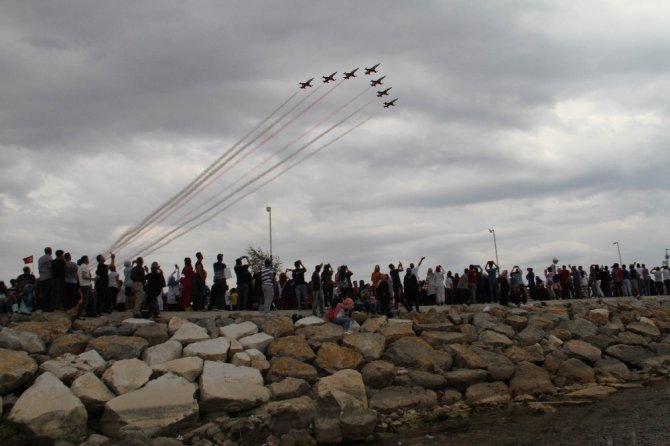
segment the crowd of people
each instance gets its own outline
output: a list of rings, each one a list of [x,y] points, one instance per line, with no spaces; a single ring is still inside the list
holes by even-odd
[[[86,254],[74,261],[70,253],[48,247],[37,261],[38,277],[25,265],[22,274],[11,280],[9,287],[0,281],[0,311],[28,313],[35,311],[72,311],[76,317],[96,317],[114,311],[131,311],[135,317],[157,317],[160,311],[258,310],[266,313],[278,309],[306,309],[319,316],[324,316],[348,330],[351,323],[349,312],[357,310],[394,316],[402,309],[420,311],[420,305],[492,303],[520,305],[530,299],[539,300],[650,295],[662,295],[670,292],[670,270],[667,265],[649,270],[645,264],[614,265],[592,265],[586,270],[582,266],[564,265],[559,267],[556,260],[538,275],[530,266],[524,271],[518,266],[503,271],[492,259],[483,266],[471,264],[462,273],[447,271],[440,265],[428,268],[424,276],[419,272],[425,257],[405,268],[401,262],[389,264],[385,273],[379,265],[374,266],[369,282],[352,279],[354,273],[344,264],[335,269],[329,264],[316,264],[311,274],[300,259],[292,267],[281,270],[268,259],[252,265],[248,256],[237,257],[231,269],[223,261],[223,254],[217,254],[210,282],[201,251],[195,254],[195,264],[189,256],[166,275],[157,261],[146,266],[142,256],[124,263],[122,271],[117,273],[114,253],[108,259],[102,254],[96,256],[94,266]]]

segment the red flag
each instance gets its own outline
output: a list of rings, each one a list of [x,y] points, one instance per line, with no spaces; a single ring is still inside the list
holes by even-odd
[[[33,263],[33,255],[23,258],[23,260],[24,264],[29,264]]]

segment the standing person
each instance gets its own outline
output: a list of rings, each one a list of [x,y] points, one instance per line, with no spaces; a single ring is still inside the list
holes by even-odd
[[[172,274],[169,276],[167,284],[168,288],[167,307],[169,311],[176,311],[180,310],[181,302],[181,294],[180,273],[179,266],[175,263],[175,268]]]
[[[162,292],[166,284],[165,278],[160,266],[157,262],[152,262],[150,273],[146,275],[147,291],[146,300],[147,298],[147,308],[150,310],[153,317],[157,318],[159,314],[159,310],[158,299],[162,297]]]
[[[65,288],[66,262],[64,258],[64,251],[58,249],[55,254],[56,258],[51,261],[51,297],[47,306],[47,311],[53,311],[63,309],[63,300]]]
[[[65,283],[63,305],[65,310],[70,310],[76,306],[78,299],[78,284],[77,275],[79,267],[76,262],[72,261],[71,255],[69,252],[64,254],[64,260],[66,261],[65,276]]]
[[[443,269],[441,265],[438,265],[435,270],[433,278],[436,295],[436,305],[445,305],[445,274]]]
[[[316,316],[318,307],[320,316],[323,316],[325,312],[324,305],[324,294],[322,286],[321,277],[321,270],[323,263],[316,266],[311,279],[311,286],[313,298],[312,310],[312,314]]]
[[[142,318],[141,310],[143,305],[145,296],[144,293],[144,287],[146,280],[146,272],[144,266],[142,257],[138,257],[135,262],[135,265],[132,270],[131,273],[133,296],[133,313],[135,318]]]
[[[392,283],[393,291],[393,297],[395,300],[395,307],[397,308],[399,303],[404,301],[403,290],[402,282],[400,277],[400,273],[403,269],[402,263],[399,261],[397,267],[392,264],[388,264],[389,270],[389,275]]]
[[[192,265],[192,261],[188,256],[184,260],[184,267],[182,270],[182,276],[180,280],[182,287],[181,299],[181,303],[180,307],[181,311],[186,311],[191,305],[192,298],[193,292],[193,277],[195,276],[195,272]]]
[[[664,290],[663,273],[660,267],[656,267],[652,269],[651,273],[654,278],[654,283],[655,287],[656,295],[660,295],[659,296],[664,294]]]
[[[536,293],[535,292],[535,288],[536,284],[535,277],[536,277],[532,267],[528,267],[526,276],[527,284],[529,292],[531,299],[537,299]]]
[[[425,303],[432,305],[437,303],[436,295],[437,291],[435,284],[434,277],[435,273],[434,273],[432,268],[428,268],[427,275],[425,280],[427,301]]]
[[[197,252],[196,255],[195,274],[192,281],[193,283],[193,311],[201,311],[205,310],[205,290],[207,274],[203,264],[203,256],[201,252]]]
[[[218,310],[223,310],[225,307],[225,297],[228,286],[226,281],[225,272],[226,266],[223,262],[223,254],[219,253],[217,256],[217,261],[213,265],[213,269],[214,275],[211,296],[212,303],[211,306]]]
[[[554,292],[554,274],[553,269],[550,267],[544,270],[544,275],[545,275],[547,291],[550,299],[552,300],[556,299],[556,296]]]
[[[76,318],[80,318],[82,311],[86,311],[86,315],[89,317],[95,316],[95,312],[92,305],[91,298],[91,283],[92,279],[88,265],[89,261],[88,256],[85,255],[81,257],[79,262],[78,275],[79,289],[82,297],[81,302],[77,310]]]
[[[409,313],[411,311],[413,304],[416,308],[416,312],[420,312],[418,299],[419,297],[419,284],[417,276],[413,273],[413,269],[411,267],[406,269],[406,272],[404,278],[404,293],[406,301],[406,307]]]
[[[469,268],[465,268],[462,274],[459,278],[457,282],[457,288],[458,304],[469,304],[469,298],[470,294],[469,287],[469,279],[468,275],[469,271]]]
[[[497,303],[498,301],[499,285],[498,281],[499,273],[499,267],[493,260],[489,260],[486,265],[486,272],[488,276],[489,284],[489,302],[493,302]]]
[[[476,300],[477,294],[477,286],[478,280],[477,270],[476,266],[471,264],[467,270],[467,274],[469,294],[469,299],[468,304],[474,304],[478,301]]]
[[[499,301],[502,306],[507,306],[509,301],[510,293],[511,288],[507,270],[503,270],[502,274],[500,276],[498,281],[499,285]]]
[[[101,253],[96,257],[97,263],[95,282],[95,297],[96,305],[95,310],[97,315],[101,315],[102,311],[107,311],[111,306],[108,300],[109,276],[109,268],[106,264],[106,259]],[[115,256],[112,252],[111,257],[111,265],[115,265]]]
[[[597,298],[600,297],[604,297],[601,286],[601,274],[599,266],[596,264],[590,266],[590,275],[589,279],[591,283],[591,292],[592,296]]]
[[[351,278],[353,274],[349,269],[347,265],[341,265],[338,269],[336,277],[337,288],[338,292],[338,297],[342,299],[353,296],[352,287],[353,289]]]
[[[234,269],[237,279],[238,306],[241,311],[248,310],[248,300],[251,290],[252,275],[249,270],[248,256],[245,255],[236,259],[236,264]]]
[[[132,300],[132,278],[131,280],[132,265],[130,260],[124,260],[124,267],[123,271],[124,277],[123,281],[124,291],[125,296],[126,308],[134,308]]]
[[[321,276],[321,282],[324,295],[325,304],[330,306],[333,298],[334,283],[333,280],[333,272],[332,268],[330,264],[325,264],[322,271]]]
[[[260,274],[262,286],[263,300],[263,309],[266,314],[270,312],[275,292],[275,280],[274,271],[272,267],[272,261],[268,258],[264,260],[264,266],[261,271]]]
[[[307,298],[308,291],[307,284],[305,280],[305,275],[307,271],[301,260],[296,260],[294,263],[294,269],[288,271],[292,271],[292,277],[294,289],[294,293],[297,303],[297,309],[300,310],[302,302],[306,302]]]
[[[379,265],[375,265],[374,270],[371,274],[371,284],[374,289],[376,289],[378,284],[382,277],[382,273],[380,271],[380,267]]]
[[[51,301],[51,263],[53,259],[52,254],[52,248],[47,246],[44,250],[44,255],[39,258],[37,263],[39,276],[37,280],[36,305],[37,309],[43,310],[47,310]]]
[[[446,275],[444,284],[446,293],[445,299],[446,303],[450,305],[456,303],[454,294],[455,290],[455,279],[453,275],[452,271],[448,270]]]
[[[108,290],[107,306],[105,309],[108,313],[112,313],[112,311],[116,309],[117,305],[117,297],[119,293],[120,287],[122,283],[119,278],[119,275],[114,264],[109,266],[109,270],[108,283],[109,283]]]
[[[665,294],[669,294],[670,292],[670,269],[668,266],[664,266],[662,272],[663,281],[665,288]]]

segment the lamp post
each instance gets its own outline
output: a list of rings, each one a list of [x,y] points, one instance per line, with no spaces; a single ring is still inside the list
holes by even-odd
[[[271,211],[272,209],[269,205],[265,208],[269,215],[269,230],[270,250],[270,258],[271,262],[273,261],[272,244],[272,216]]]
[[[494,247],[496,259],[496,263],[498,267],[499,269],[500,267],[500,266],[498,258],[498,254],[496,238],[495,230],[493,229],[488,229],[491,234],[493,235]]]
[[[618,241],[614,241],[616,242],[612,242],[614,243],[612,244],[617,246],[619,261],[619,265],[622,266],[622,259],[621,255],[620,246]]]

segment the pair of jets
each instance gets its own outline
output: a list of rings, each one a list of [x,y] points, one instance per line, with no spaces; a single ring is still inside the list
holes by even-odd
[[[380,64],[379,62],[371,67],[364,67],[365,75],[369,75],[373,73],[377,73],[377,68]],[[359,67],[352,70],[352,71],[343,73],[343,78],[346,80],[355,77]],[[326,76],[322,76],[323,83],[328,83],[335,80],[336,71],[331,74]],[[383,80],[387,76],[383,76],[378,79],[369,81],[372,87],[380,85],[383,85]],[[300,88],[305,89],[312,86],[311,82],[315,78],[311,78],[304,82],[299,82]],[[382,91],[377,91],[377,97],[388,95],[388,91],[393,87],[390,87]],[[384,109],[395,105],[397,98],[388,102],[384,102]]]

